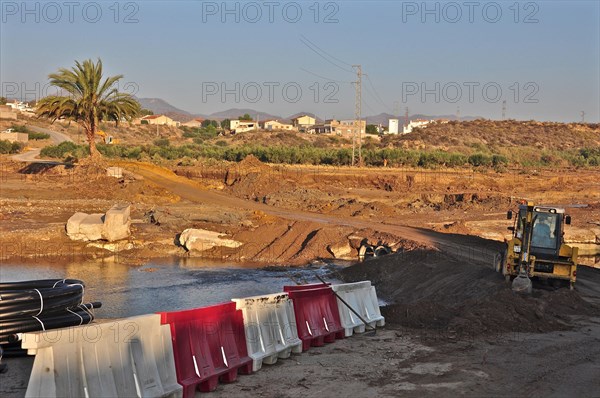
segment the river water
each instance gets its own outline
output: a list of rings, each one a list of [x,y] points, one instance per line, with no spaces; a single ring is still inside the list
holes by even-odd
[[[78,279],[84,281],[86,288],[84,298],[84,302],[101,301],[103,307],[94,311],[97,318],[118,318],[164,311],[171,311],[201,307],[230,301],[232,299],[281,292],[284,285],[294,285],[291,277],[299,281],[316,282],[315,273],[323,275],[338,267],[330,265],[323,267],[290,268],[278,267],[259,268],[232,264],[223,264],[194,259],[168,259],[153,261],[142,266],[131,266],[120,263],[104,262],[82,262],[63,264],[48,264],[38,263],[22,265],[1,264],[0,269],[0,281],[4,282],[39,279]]]

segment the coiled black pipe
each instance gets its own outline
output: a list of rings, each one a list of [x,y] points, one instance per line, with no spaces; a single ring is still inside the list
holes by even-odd
[[[18,282],[0,283],[0,345],[18,341],[22,333],[88,324],[94,320],[93,309],[101,307],[99,302],[83,304],[83,296],[85,288],[83,281],[67,279],[53,279]]]

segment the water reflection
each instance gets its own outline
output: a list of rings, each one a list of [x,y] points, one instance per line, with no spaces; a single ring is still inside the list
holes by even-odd
[[[86,283],[85,301],[102,301],[103,307],[97,310],[96,315],[101,318],[124,317],[162,311],[170,311],[198,307],[226,302],[232,298],[252,296],[282,291],[282,286],[293,284],[290,275],[297,280],[316,282],[315,271],[321,275],[329,271],[333,267],[323,268],[257,268],[251,264],[244,265],[218,264],[212,261],[193,259],[166,259],[153,261],[142,266],[131,266],[116,262],[98,261],[45,264],[38,263],[30,264],[8,265],[3,264],[0,268],[0,278],[1,282],[35,279],[58,278],[80,279]]]

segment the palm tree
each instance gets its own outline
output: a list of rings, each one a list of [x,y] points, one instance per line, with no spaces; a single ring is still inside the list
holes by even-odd
[[[130,120],[139,114],[141,109],[140,104],[129,94],[119,93],[115,85],[124,75],[119,75],[106,78],[102,83],[102,63],[100,59],[95,63],[91,60],[86,60],[82,63],[75,61],[76,65],[71,69],[61,68],[58,72],[49,75],[50,84],[59,88],[70,95],[66,96],[48,96],[41,99],[37,104],[37,115],[47,117],[54,121],[61,118],[75,121],[82,126],[86,133],[91,158],[99,156],[99,152],[96,148],[95,139],[99,124],[103,121],[115,121],[117,127],[120,120]]]

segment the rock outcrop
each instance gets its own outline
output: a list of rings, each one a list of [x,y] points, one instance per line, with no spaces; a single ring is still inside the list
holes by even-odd
[[[332,244],[327,247],[328,252],[332,254],[334,258],[348,260],[352,260],[356,258],[356,250],[352,248],[349,242],[342,242],[344,243]]]
[[[243,243],[230,239],[222,238],[223,234],[216,232],[207,230],[190,228],[183,231],[179,237],[179,243],[189,251],[193,250],[196,251],[203,251],[208,250],[214,247],[222,247],[235,248],[240,247]]]

